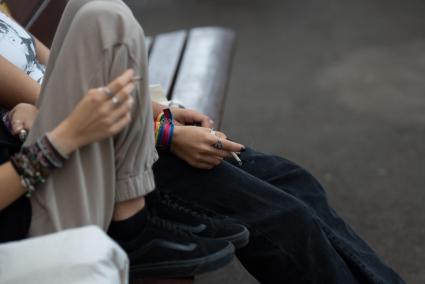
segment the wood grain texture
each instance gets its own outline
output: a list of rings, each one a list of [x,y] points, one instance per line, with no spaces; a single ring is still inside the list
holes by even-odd
[[[186,41],[187,33],[186,31],[178,31],[170,33],[162,34],[155,37],[149,59],[149,76],[151,84],[160,84],[162,87],[167,97],[171,96],[172,89],[177,72],[179,72],[179,65]]]
[[[219,127],[226,95],[228,81],[230,74],[231,60],[233,55],[235,39],[235,34],[231,31],[223,28],[209,27],[192,29],[189,34],[184,54],[173,91],[172,99],[182,104],[188,108],[196,109],[212,118],[216,123],[217,127]]]

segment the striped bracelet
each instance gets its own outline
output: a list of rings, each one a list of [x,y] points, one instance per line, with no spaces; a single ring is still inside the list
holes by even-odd
[[[162,111],[157,117],[155,121],[155,139],[156,147],[161,150],[169,150],[171,146],[174,129],[174,124],[172,112],[167,108]]]

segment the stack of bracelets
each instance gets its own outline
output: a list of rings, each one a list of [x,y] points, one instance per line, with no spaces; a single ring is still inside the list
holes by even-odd
[[[174,130],[173,116],[170,110],[171,109],[164,109],[157,117],[155,121],[154,130],[155,128],[155,142],[158,149],[163,150],[169,150],[171,146],[172,139]]]
[[[13,155],[10,160],[13,166],[21,178],[21,182],[27,192],[26,196],[30,197],[35,190],[37,185],[46,181],[46,179],[53,169],[57,169],[62,167],[67,158],[59,152],[50,140],[46,134],[33,145],[23,147],[20,152]]]

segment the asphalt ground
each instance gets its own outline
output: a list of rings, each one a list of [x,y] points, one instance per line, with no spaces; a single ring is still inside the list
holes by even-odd
[[[325,185],[332,205],[378,253],[385,261],[403,276],[407,283],[425,283],[425,277],[425,205],[425,91],[425,1],[415,0],[325,0],[319,1],[303,0],[128,0],[130,5],[145,29],[147,35],[193,27],[215,25],[229,27],[237,32],[238,44],[224,117],[223,130],[233,139],[265,152],[278,154],[295,161],[307,168]]]

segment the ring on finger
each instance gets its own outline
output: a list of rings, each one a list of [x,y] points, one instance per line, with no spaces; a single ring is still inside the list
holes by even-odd
[[[119,100],[117,96],[113,96],[111,100],[112,102],[112,104],[114,107],[118,105],[119,104]]]
[[[107,97],[113,97],[113,94],[109,87],[105,86],[106,87],[102,87],[98,89],[103,92]]]
[[[220,150],[223,149],[223,145],[220,138],[218,136],[217,138],[217,142],[212,146],[215,148]]]
[[[217,136],[216,133],[216,132],[213,127],[212,129],[211,127],[210,132],[211,134],[215,136]]]

